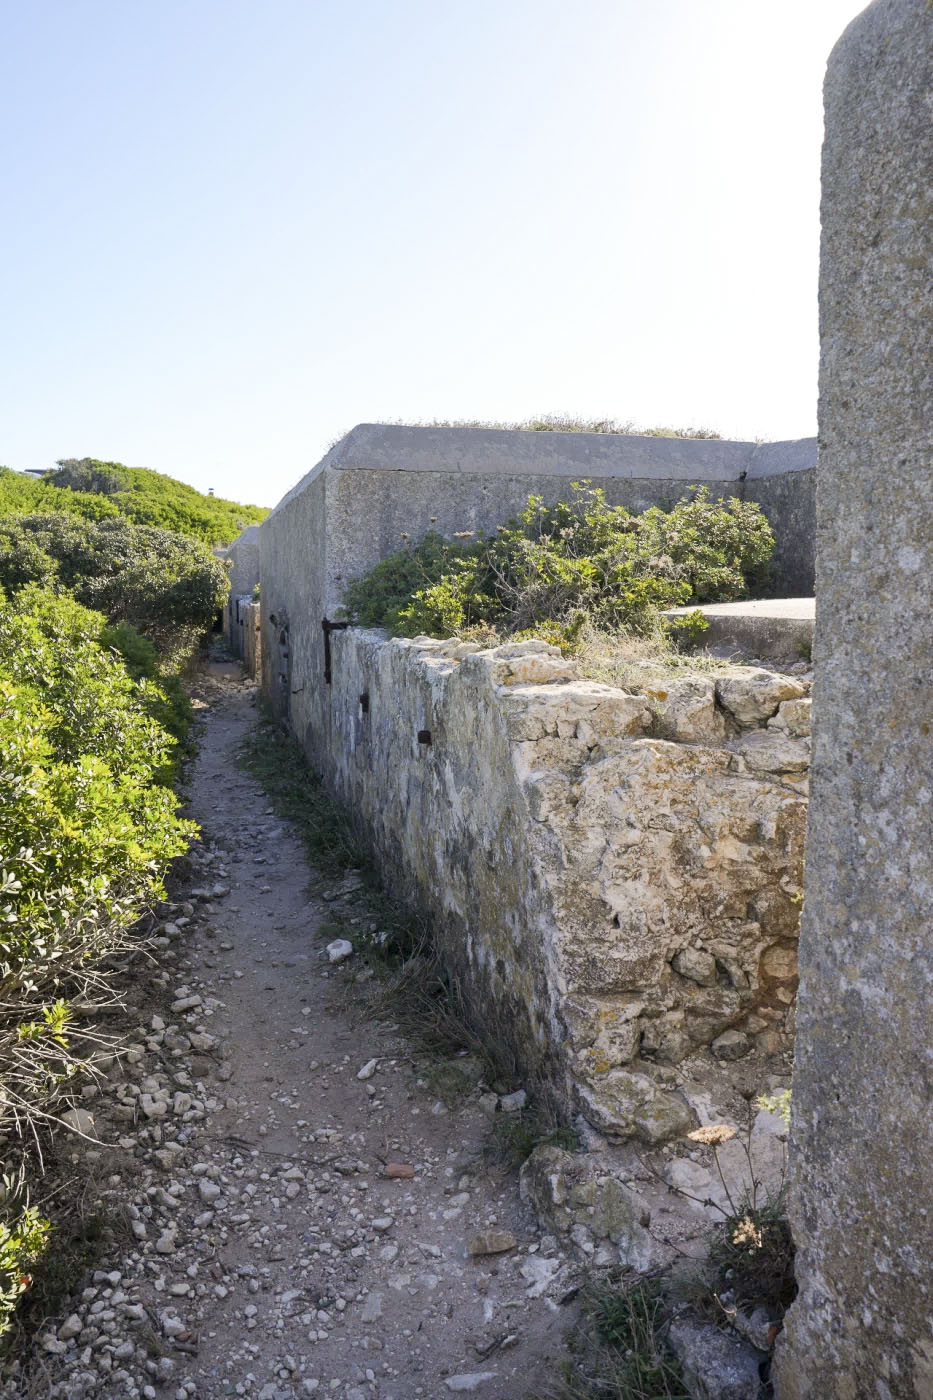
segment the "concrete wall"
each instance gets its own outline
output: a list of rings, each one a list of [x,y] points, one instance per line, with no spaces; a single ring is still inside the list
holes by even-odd
[[[573,665],[541,641],[483,650],[464,643],[387,641],[382,633],[354,629],[332,634],[332,681],[322,698],[331,711],[328,745],[312,749],[329,789],[353,815],[393,892],[433,913],[446,965],[457,974],[477,1023],[511,1050],[529,1081],[543,1081],[612,1137],[662,1141],[693,1126],[692,1114],[676,1089],[678,1065],[696,1055],[759,1061],[789,1047],[805,819],[809,701],[795,679],[754,670],[690,676],[635,694],[576,678]],[[294,684],[313,685],[295,657]]]
[[[251,600],[241,608],[241,648],[239,653],[242,657],[247,675],[258,680],[261,669],[261,614],[260,603]]]
[[[815,438],[795,441],[763,444],[756,448],[750,460],[744,498],[758,502],[772,525],[777,540],[773,560],[776,577],[775,592],[788,597],[807,597],[813,594],[815,571],[815,502],[817,446]]]
[[[226,550],[218,552],[227,564],[230,583],[230,593],[224,611],[224,633],[236,655],[243,655],[242,627],[238,600],[251,597],[253,590],[260,581],[260,526],[254,525],[246,528]]]
[[[933,1396],[933,884],[930,873],[933,848],[933,434],[930,405],[933,352],[933,10],[927,0],[877,0],[849,26],[830,58],[825,88],[826,132],[823,161],[816,658],[813,801],[809,828],[791,1145],[792,1213],[800,1293],[789,1314],[776,1365],[779,1400],[811,1400],[815,1396],[917,1400]]]

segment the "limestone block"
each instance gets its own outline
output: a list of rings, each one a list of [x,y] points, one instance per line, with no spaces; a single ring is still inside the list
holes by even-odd
[[[638,1050],[642,1027],[641,1014],[645,1006],[644,1000],[628,998],[589,998],[576,995],[565,998],[562,1010],[579,1073],[587,1078],[597,1077],[615,1065],[632,1060]]]
[[[777,714],[768,720],[768,726],[780,729],[795,737],[808,737],[811,732],[811,715],[812,699],[806,698],[784,701],[779,705]]]
[[[711,986],[716,985],[718,977],[715,958],[708,952],[702,949],[690,947],[680,951],[672,961],[673,968],[681,975],[703,986]]]
[[[727,1030],[713,1040],[710,1047],[712,1054],[718,1059],[724,1061],[730,1061],[742,1058],[749,1053],[751,1046],[748,1038],[743,1032],[736,1030]]]
[[[601,1171],[587,1154],[571,1154],[559,1148],[544,1145],[536,1148],[523,1165],[520,1177],[520,1197],[532,1205],[541,1223],[558,1235],[572,1235],[582,1227],[596,1241],[608,1241],[619,1249],[619,1262],[643,1269],[648,1268],[659,1259],[659,1247],[639,1221],[645,1209],[637,1195],[618,1178]]]
[[[726,722],[716,703],[716,685],[713,677],[696,675],[674,678],[664,685],[646,689],[644,693],[655,719],[654,732],[661,738],[684,743],[721,744],[726,735]]]
[[[679,1064],[695,1046],[686,1029],[686,1018],[683,1009],[678,1010],[653,1018],[644,1020],[641,1024],[640,1052],[643,1057],[669,1064]]]
[[[780,675],[761,668],[746,668],[717,678],[715,685],[716,696],[720,704],[742,726],[757,725],[773,716],[783,701],[802,698],[806,693],[803,685],[788,676]]]
[[[500,700],[510,739],[535,741],[549,737],[581,739],[589,749],[604,740],[642,734],[650,724],[651,717],[644,698],[595,682],[573,681],[566,684],[514,684]]]
[[[579,1085],[578,1090],[584,1114],[599,1130],[611,1138],[622,1139],[634,1136],[650,1144],[661,1143],[683,1135],[695,1125],[694,1113],[678,1093],[664,1091],[649,1075],[613,1069],[598,1079],[598,1088],[586,1083]]]
[[[809,769],[810,753],[806,741],[790,737],[779,730],[759,729],[746,732],[729,744],[730,750],[735,753],[749,769],[758,772],[790,775],[797,777],[804,775]]]
[[[673,1321],[669,1331],[669,1341],[683,1368],[685,1386],[694,1400],[758,1400],[760,1392],[759,1355],[749,1344],[732,1333],[725,1333],[714,1324],[683,1317]]]
[[[466,674],[473,675],[483,670],[496,685],[510,688],[518,685],[571,680],[577,675],[576,663],[562,657],[559,648],[539,640],[531,639],[516,643],[509,643],[464,657],[462,663]]]

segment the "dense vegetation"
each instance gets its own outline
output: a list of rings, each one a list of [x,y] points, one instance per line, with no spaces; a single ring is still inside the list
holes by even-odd
[[[47,478],[37,478],[0,466],[0,518],[38,513],[68,515],[90,520],[119,517],[121,513],[116,504],[105,496],[80,493],[49,484]]]
[[[0,518],[0,586],[12,594],[31,582],[70,591],[82,603],[103,612],[111,623],[127,622],[163,646],[182,635],[187,641],[209,628],[227,593],[228,579],[222,562],[202,543],[167,530],[135,525],[121,516],[94,521],[62,514],[35,514]]]
[[[192,487],[163,474],[147,469],[126,467],[119,463],[98,461],[94,459],[65,459],[58,463],[59,469],[47,479],[51,485],[81,493],[102,496],[114,504],[124,516],[138,524],[153,526],[185,535],[213,546],[229,544],[248,525],[260,523],[268,513],[267,509],[202,494]]]
[[[169,786],[175,740],[161,721],[167,718],[179,733],[184,725],[183,701],[157,683],[153,648],[124,624],[112,629],[103,614],[86,609],[66,593],[28,583],[11,599],[0,592],[0,1135],[5,1170],[0,1198],[0,1335],[48,1238],[48,1224],[29,1203],[22,1186],[24,1127],[40,1122],[81,1070],[81,1058],[71,1045],[69,1000],[84,989],[102,958],[114,951],[146,902],[161,895],[161,877],[169,861],[184,850],[194,827],[177,816],[178,800]]]
[[[0,467],[0,516],[41,513],[77,515],[92,520],[121,516],[135,523],[166,529],[212,546],[227,545],[248,525],[260,523],[269,512],[265,509],[203,494],[183,483],[155,471],[88,459],[63,459],[56,470],[39,479]]]
[[[0,1337],[42,1256],[52,1260],[50,1223],[29,1197],[29,1140],[41,1141],[41,1126],[81,1079],[88,1040],[73,1033],[71,1003],[90,988],[99,996],[108,984],[101,964],[117,950],[148,903],[161,894],[161,878],[170,860],[185,849],[194,827],[179,818],[172,783],[192,715],[177,672],[225,600],[228,574],[210,545],[227,542],[266,512],[205,496],[160,474],[89,461],[62,463],[52,478],[37,479],[0,468]]]
[[[648,632],[656,628],[659,610],[688,603],[738,599],[763,580],[774,545],[772,532],[758,505],[737,500],[711,501],[707,488],[694,489],[669,512],[654,507],[639,515],[606,504],[602,491],[574,483],[572,500],[547,507],[539,497],[530,496],[526,508],[489,538],[464,535],[448,541],[435,532],[395,553],[345,589],[345,613],[360,625],[385,627],[396,635],[451,636],[478,630],[505,636],[534,631],[566,641],[584,624],[602,631]]]

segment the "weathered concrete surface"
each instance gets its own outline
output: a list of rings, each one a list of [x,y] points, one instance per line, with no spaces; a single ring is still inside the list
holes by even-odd
[[[792,1220],[798,1247],[799,1297],[790,1311],[777,1362],[779,1399],[933,1396],[933,1113],[933,888],[930,862],[933,849],[933,646],[931,367],[933,363],[933,10],[927,0],[877,0],[847,29],[830,59],[825,91],[827,131],[823,162],[817,673],[814,712],[814,789],[809,833],[792,1133]]]
[[[772,565],[777,589],[788,594],[807,594],[812,592],[814,582],[815,510],[817,443],[814,438],[794,441],[760,444],[750,459],[745,487],[746,499],[758,501],[772,525],[776,540]]]
[[[230,583],[230,593],[224,611],[224,633],[233,651],[238,655],[244,655],[242,620],[242,608],[260,581],[260,526],[254,525],[245,529],[227,549],[218,552],[227,564]]]
[[[468,642],[386,641],[384,634],[353,629],[331,634],[332,684],[293,670],[292,691],[315,685],[332,715],[325,746],[314,729],[305,739],[310,756],[373,848],[389,887],[431,910],[445,958],[484,1029],[509,1045],[529,1078],[545,1081],[610,1136],[658,1142],[680,1135],[695,1121],[677,1087],[677,1066],[697,1052],[720,1059],[766,1057],[791,1045],[808,758],[805,688],[792,678],[748,668],[674,679],[636,694],[576,678],[572,664],[543,642],[525,642],[483,651]]]
[[[241,600],[240,621],[241,636],[239,653],[242,657],[247,675],[254,680],[258,676],[261,664],[261,611],[259,602],[251,600]]]
[[[710,626],[699,641],[702,648],[734,647],[747,656],[788,659],[810,658],[812,651],[815,621],[815,599],[811,597],[743,601],[739,602],[699,605]],[[696,610],[689,607],[666,610],[664,615],[672,620]]]

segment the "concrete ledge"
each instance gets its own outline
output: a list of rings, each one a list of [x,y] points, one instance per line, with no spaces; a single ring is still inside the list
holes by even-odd
[[[361,423],[329,453],[328,465],[341,470],[392,470],[507,475],[550,475],[720,481],[739,480],[757,448],[753,442],[503,429],[407,427]]]
[[[752,481],[793,472],[817,469],[817,438],[806,438],[766,443],[756,446],[748,464],[748,480]]]
[[[703,646],[707,648],[733,647],[749,655],[779,659],[808,659],[811,654],[815,624],[815,599],[811,598],[752,600],[722,604],[707,604],[699,608],[710,624],[708,631],[703,634]],[[697,609],[686,607],[666,611],[663,616],[671,620]]]

